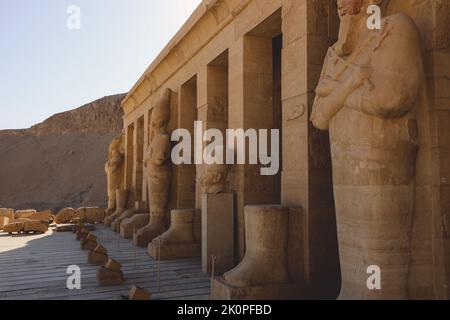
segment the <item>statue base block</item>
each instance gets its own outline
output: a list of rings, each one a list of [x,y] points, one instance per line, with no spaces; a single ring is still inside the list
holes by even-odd
[[[213,292],[212,294],[213,300],[296,300],[305,298],[306,284],[302,283],[290,283],[266,285],[243,287],[235,287],[225,282],[225,280],[221,277],[215,277],[213,284]]]
[[[150,218],[150,214],[148,213],[144,213],[146,214],[135,214],[133,217],[126,219],[121,223],[120,228],[120,235],[125,239],[133,239],[133,232],[142,228],[149,223]]]
[[[134,246],[141,247],[147,247],[149,243],[153,240],[153,238],[144,234],[140,234],[134,233],[133,236],[133,242]]]
[[[129,293],[128,300],[136,300],[140,301],[151,300],[151,293],[148,291],[142,288],[135,286],[133,286]]]
[[[88,263],[92,265],[103,265],[107,263],[109,259],[108,255],[101,254],[94,251],[90,251],[88,255]]]
[[[124,283],[124,279],[123,272],[109,269],[107,267],[103,266],[101,268],[97,270],[97,280],[99,284],[99,285],[103,286],[114,285],[120,285]]]
[[[184,259],[201,257],[202,249],[201,244],[197,244],[193,243],[194,244],[179,244],[161,245],[160,252],[160,260],[167,260]],[[153,259],[158,260],[158,245],[154,245],[153,243],[149,243],[148,250],[149,254]]]
[[[93,240],[89,240],[87,239],[83,241],[82,240],[81,246],[81,250],[94,250],[97,246],[98,245],[97,241]]]

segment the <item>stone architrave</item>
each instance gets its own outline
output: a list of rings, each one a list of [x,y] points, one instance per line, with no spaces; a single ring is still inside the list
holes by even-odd
[[[410,260],[412,223],[415,199],[415,168],[419,137],[416,115],[416,104],[424,83],[423,61],[418,30],[412,19],[403,14],[384,16],[387,0],[351,0],[339,2],[341,24],[338,42],[329,49],[317,89],[311,120],[316,129],[329,130],[332,158],[334,190],[342,280],[341,299],[406,299],[408,295],[408,279]],[[370,4],[378,4],[382,9],[383,17],[380,30],[369,30],[366,25],[369,15],[366,10]],[[372,265],[382,270],[383,281],[381,290],[370,290],[367,285],[368,271]]]

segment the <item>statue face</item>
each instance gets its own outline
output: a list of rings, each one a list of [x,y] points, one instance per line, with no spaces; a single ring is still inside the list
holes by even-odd
[[[344,17],[348,15],[352,16],[357,15],[362,12],[361,11],[363,6],[366,1],[364,0],[337,0],[337,2],[340,18]]]
[[[170,137],[167,135],[159,135],[154,138],[154,139],[151,144],[149,152],[150,152],[151,163],[155,165],[163,165],[167,160],[170,154],[170,150],[171,144]]]
[[[119,136],[114,138],[110,145],[109,150],[111,154],[123,153],[122,150],[122,135]]]

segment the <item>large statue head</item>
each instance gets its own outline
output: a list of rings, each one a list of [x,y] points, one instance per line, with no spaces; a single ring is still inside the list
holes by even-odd
[[[123,138],[123,134],[120,134],[114,138],[110,144],[109,149],[109,156],[112,157],[116,156],[118,154],[122,154],[124,153]]]
[[[370,15],[367,10],[370,5],[376,5],[380,7],[382,12],[384,12],[389,0],[337,0],[338,11],[341,22],[338,41],[335,46],[336,51],[338,55],[343,56],[349,55],[353,51],[353,47],[361,34],[361,28],[366,28],[367,26],[366,22]]]
[[[203,175],[200,180],[200,183],[202,188],[202,192],[206,194],[216,194],[221,193],[226,191],[226,187],[228,171],[228,167],[226,165],[214,164],[213,165],[209,165],[205,167],[205,171]]]
[[[151,119],[151,130],[155,130],[158,131],[166,128],[170,120],[170,99],[171,93],[170,89],[166,89],[163,94],[160,98],[156,103],[152,112]]]
[[[148,150],[148,159],[151,164],[160,166],[164,164],[170,156],[171,148],[171,139],[169,135],[165,134],[159,134],[154,137]]]

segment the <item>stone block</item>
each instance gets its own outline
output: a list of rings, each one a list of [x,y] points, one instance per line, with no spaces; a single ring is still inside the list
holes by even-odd
[[[81,245],[81,250],[94,250],[98,245],[97,241],[97,237],[91,233],[89,233],[86,238],[85,240],[82,240]]]
[[[56,216],[55,219],[55,223],[58,224],[63,224],[70,223],[73,217],[76,213],[76,211],[72,208],[65,208],[61,210],[60,210]]]
[[[24,223],[22,222],[13,222],[3,227],[3,232],[11,234],[14,233],[18,233],[18,234],[22,233],[24,227]]]
[[[97,223],[101,223],[104,221],[106,213],[104,208],[92,207],[88,207],[90,208],[86,208],[86,219],[88,223],[92,223],[93,224]]]
[[[15,219],[27,219],[31,217],[33,215],[37,213],[37,211],[33,209],[29,209],[25,210],[19,210],[15,212]]]
[[[0,231],[3,230],[4,226],[9,224],[10,222],[9,218],[6,216],[0,216]]]
[[[135,208],[131,208],[126,210],[111,223],[111,229],[115,232],[120,232],[120,226],[123,220],[124,220],[131,217],[135,214]]]
[[[84,208],[78,208],[75,212],[75,213],[72,217],[71,221],[76,222],[81,222],[83,223],[87,221],[86,218],[86,208],[82,207]]]
[[[107,268],[114,271],[120,271],[122,267],[122,265],[117,261],[113,259],[109,259],[105,266]]]
[[[122,221],[121,225],[120,226],[120,234],[123,238],[128,239],[132,239],[133,237],[133,233],[148,224],[150,219],[150,214],[148,213],[144,213],[140,214],[136,214],[133,216]]]
[[[151,293],[148,291],[142,288],[138,287],[134,285],[131,289],[128,298],[128,300],[139,300],[143,301],[147,300],[151,300]]]
[[[71,232],[75,229],[76,225],[72,224],[57,224],[56,227],[56,232]]]
[[[38,233],[44,233],[48,231],[49,223],[48,221],[42,220],[33,220],[29,219],[29,220],[24,222],[23,231],[23,232],[27,233],[31,232]]]
[[[36,220],[42,220],[50,222],[53,220],[53,214],[52,210],[47,210],[35,213],[34,213],[30,215],[29,219]]]
[[[88,255],[88,263],[94,265],[104,265],[108,262],[109,258],[107,254],[107,249],[101,245],[97,245],[95,249],[90,251]]]
[[[76,234],[77,234],[77,240],[82,241],[84,241],[87,237],[89,233],[89,229],[88,231],[85,227],[81,228]]]
[[[215,274],[221,274],[231,269],[234,265],[234,195],[230,193],[224,193],[220,194],[206,194],[202,196],[202,269],[204,273],[211,274],[212,256],[215,255]]]
[[[124,283],[124,279],[123,272],[121,271],[114,271],[109,269],[104,266],[102,266],[97,272],[97,280],[99,284],[99,285],[103,286],[112,285],[120,285]]]
[[[200,223],[199,218],[200,214],[199,210],[193,209],[186,209],[184,210],[172,210],[171,215],[171,224],[169,229],[159,237],[154,239],[148,246],[149,255],[156,259],[165,260],[191,258],[201,256],[201,242],[195,240],[200,240],[195,238],[195,222]]]
[[[288,283],[273,285],[266,285],[242,287],[236,287],[227,283],[220,277],[215,277],[213,284],[213,300],[298,300],[306,297],[305,294],[308,291],[305,283]]]

